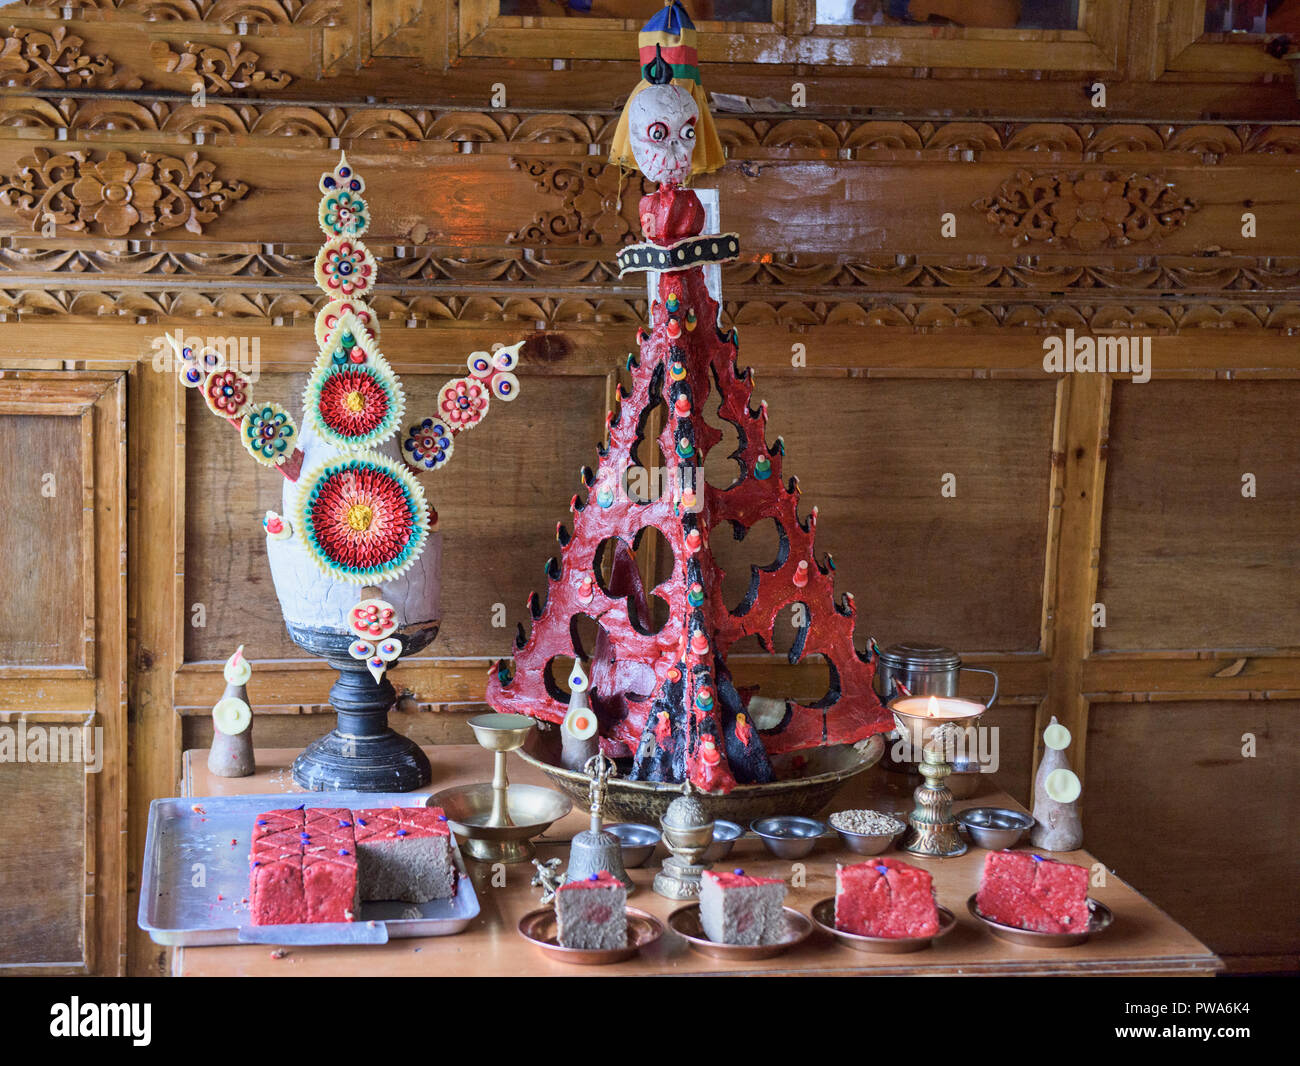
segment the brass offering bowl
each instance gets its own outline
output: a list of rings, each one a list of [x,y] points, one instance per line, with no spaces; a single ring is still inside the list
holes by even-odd
[[[502,825],[498,818],[499,795],[491,784],[481,783],[450,788],[433,795],[432,804],[443,808],[452,829],[466,840],[466,849],[471,857],[481,861],[511,863],[529,861],[535,853],[531,839],[542,834],[551,824],[567,815],[572,808],[571,799],[557,792],[539,786],[509,783],[506,794],[507,821]]]
[[[804,757],[807,763],[797,777],[790,756],[777,756],[772,760],[778,774],[786,773],[788,777],[768,784],[739,785],[726,795],[694,792],[710,817],[746,825],[755,819],[781,814],[811,816],[824,808],[847,782],[876,764],[885,750],[885,739],[878,735],[856,745],[837,745],[795,753]],[[618,820],[658,825],[669,804],[681,794],[681,784],[630,780],[622,776],[609,780],[604,809],[607,816]],[[518,752],[520,757],[543,772],[559,788],[578,800],[585,800],[590,782],[585,773],[565,769],[560,762],[560,737],[558,728],[534,729]]]

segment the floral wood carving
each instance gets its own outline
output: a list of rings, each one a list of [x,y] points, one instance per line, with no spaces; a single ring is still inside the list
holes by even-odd
[[[83,38],[69,33],[65,25],[57,25],[49,32],[33,28],[9,26],[0,49],[0,84],[17,87],[46,88],[134,89],[142,87],[141,79],[127,73],[118,72],[113,61],[103,55],[91,56],[82,53]]]
[[[77,10],[116,11],[125,16],[156,21],[204,21],[222,23],[276,24],[337,22],[343,18],[343,0],[243,0],[233,3],[228,0],[172,0],[164,4],[156,0],[59,0],[20,0],[12,5],[42,10],[67,7]]]
[[[1120,246],[1157,239],[1184,225],[1188,217],[1198,206],[1195,202],[1176,193],[1171,185],[1150,176],[1131,175],[1126,177],[1096,173],[1073,177],[1057,174],[1036,176],[1022,169],[991,196],[972,203],[1004,235],[1012,236],[1013,247],[1036,241],[1054,241],[1086,250]]]
[[[1165,301],[1117,298],[1072,305],[1056,300],[936,300],[904,302],[888,296],[859,298],[811,303],[777,298],[728,300],[723,307],[723,328],[837,326],[909,328],[926,334],[942,328],[999,327],[1032,331],[1073,329],[1077,331],[1182,332],[1205,328],[1253,333],[1273,331],[1289,335],[1300,331],[1300,305],[1282,298],[1271,302],[1200,301],[1172,304]],[[37,288],[6,284],[0,275],[0,314],[29,318],[78,318],[102,322],[115,316],[128,321],[210,317],[269,325],[298,321],[310,323],[325,301],[316,288],[261,284],[246,289],[196,286],[144,288],[120,285]],[[605,295],[586,299],[494,294],[465,297],[461,285],[416,294],[378,291],[372,305],[386,319],[435,327],[449,323],[517,323],[519,327],[563,331],[577,326],[634,327],[645,322],[648,311],[645,301]]]
[[[82,150],[55,155],[39,147],[20,162],[17,175],[0,175],[0,200],[39,233],[48,224],[74,231],[122,237],[139,225],[150,235],[181,228],[197,235],[232,202],[243,198],[250,190],[244,182],[227,183],[214,178],[215,164],[200,160],[197,153],[169,156],[146,152],[137,163],[120,151],[111,151],[98,161]]]
[[[575,162],[567,159],[512,158],[511,168],[522,170],[535,179],[538,191],[545,194],[558,194],[564,197],[561,207],[544,214],[508,238],[509,243],[552,244],[617,247],[634,239],[639,230],[637,206],[641,197],[654,188],[638,174],[630,180],[624,180],[616,167],[609,166],[604,160]]]
[[[216,45],[187,42],[178,53],[166,41],[154,41],[151,45],[151,55],[157,68],[166,73],[191,76],[191,87],[194,80],[200,81],[206,91],[223,94],[246,90],[271,91],[285,88],[292,80],[291,75],[278,70],[270,72],[257,69],[261,56],[245,48],[237,39],[224,49]]]

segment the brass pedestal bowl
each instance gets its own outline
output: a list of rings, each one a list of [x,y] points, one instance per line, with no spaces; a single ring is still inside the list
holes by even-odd
[[[876,764],[882,756],[886,741],[879,735],[855,745],[840,745],[798,752],[806,761],[794,777],[791,756],[774,756],[773,763],[777,773],[789,776],[769,784],[738,785],[727,795],[693,792],[710,817],[747,825],[756,819],[776,815],[813,815],[825,807],[846,783]],[[612,820],[658,825],[669,804],[681,794],[681,784],[627,780],[623,775],[609,780],[605,800],[605,815]],[[555,786],[578,800],[585,800],[590,781],[584,773],[565,769],[560,763],[560,737],[558,727],[544,728],[539,724],[516,754],[543,772]]]
[[[449,823],[458,836],[466,838],[466,849],[473,859],[485,862],[517,863],[529,861],[535,853],[531,840],[572,810],[572,802],[559,792],[533,785],[509,783],[507,769],[507,753],[520,749],[529,735],[535,732],[533,720],[520,715],[490,713],[472,717],[468,722],[479,744],[494,753],[493,782],[456,786],[438,793],[433,798],[433,802],[444,809]]]
[[[432,803],[444,809],[449,823],[458,836],[465,838],[465,848],[471,857],[479,861],[513,863],[529,861],[535,853],[532,838],[541,835],[553,823],[569,813],[573,806],[565,797],[551,790],[528,784],[509,784],[506,793],[507,824],[499,824],[500,818],[494,818],[494,801],[497,797],[491,784],[483,783],[453,787],[435,794]]]

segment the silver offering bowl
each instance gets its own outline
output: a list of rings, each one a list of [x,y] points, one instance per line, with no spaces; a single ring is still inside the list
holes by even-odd
[[[775,816],[754,821],[750,828],[763,842],[770,852],[780,858],[793,859],[802,858],[811,852],[820,836],[826,832],[826,826],[816,819],[796,816]]]
[[[980,807],[965,810],[957,815],[957,820],[978,846],[991,850],[1002,850],[1014,847],[1034,824],[1033,815],[1005,808]]]

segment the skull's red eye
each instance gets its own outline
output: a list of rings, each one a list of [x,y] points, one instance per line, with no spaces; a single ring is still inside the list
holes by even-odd
[[[696,133],[694,122],[690,122],[682,128],[680,136],[683,140],[692,141],[695,139]]]
[[[647,134],[650,139],[656,141],[663,141],[668,137],[669,133],[667,125],[662,122],[656,121],[648,127]]]

